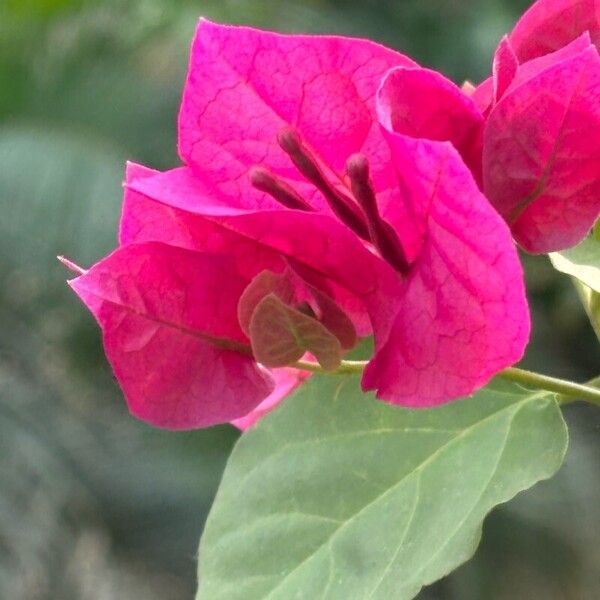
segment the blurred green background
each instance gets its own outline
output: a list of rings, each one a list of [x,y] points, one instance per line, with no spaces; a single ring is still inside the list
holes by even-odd
[[[527,0],[220,0],[0,0],[0,577],[1,600],[183,600],[194,596],[196,545],[228,453],[238,434],[231,427],[177,434],[152,430],[129,417],[102,353],[99,334],[92,319],[64,284],[67,274],[53,258],[63,252],[85,266],[114,247],[124,160],[132,159],[159,169],[176,165],[176,116],[190,41],[198,16],[289,31],[335,32],[370,37],[397,48],[459,81],[467,78],[476,81],[486,76],[495,44],[527,4]],[[482,547],[474,561],[421,594],[420,600],[541,599],[593,600],[600,597],[600,415],[583,405],[566,409],[572,432],[571,451],[559,476],[496,511],[486,523]],[[556,276],[544,257],[527,259],[529,289],[534,308],[535,335],[525,363],[544,372],[583,379],[599,373],[600,351],[568,280]]]

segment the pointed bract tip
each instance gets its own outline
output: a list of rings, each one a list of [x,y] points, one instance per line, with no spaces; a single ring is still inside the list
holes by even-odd
[[[72,261],[62,255],[57,256],[58,261],[66,267],[66,268],[79,275],[86,275],[87,271]]]
[[[471,81],[467,80],[465,80],[462,85],[460,90],[468,96],[472,96],[475,92],[477,88],[476,87]]]

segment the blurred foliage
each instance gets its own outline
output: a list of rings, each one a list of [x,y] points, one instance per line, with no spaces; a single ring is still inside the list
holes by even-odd
[[[198,16],[289,31],[334,32],[373,38],[396,48],[460,81],[485,77],[496,41],[529,2],[520,0],[183,0],[1,0],[0,9],[0,277],[0,597],[21,600],[184,599],[193,595],[197,540],[236,431],[229,427],[177,434],[153,430],[130,418],[104,359],[96,325],[63,283],[68,275],[53,257],[63,253],[85,265],[109,251],[115,244],[124,160],[132,159],[160,169],[176,165],[176,117],[189,46]],[[483,546],[475,560],[421,595],[423,599],[588,599],[600,597],[597,565],[600,558],[594,534],[600,521],[599,424],[598,414],[585,407],[568,408],[574,442],[561,475],[495,513],[486,525]],[[525,363],[546,372],[583,379],[598,372],[599,354],[594,337],[567,278],[559,278],[543,256],[526,259],[536,333]]]

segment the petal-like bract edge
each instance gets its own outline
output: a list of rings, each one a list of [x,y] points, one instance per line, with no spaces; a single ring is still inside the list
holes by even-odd
[[[94,315],[102,328],[105,351],[118,381],[125,394],[130,411],[140,419],[157,426],[172,429],[190,429],[228,422],[248,414],[273,391],[273,381],[267,371],[258,366],[251,356],[240,351],[248,342],[236,320],[237,302],[247,282],[238,272],[235,259],[230,256],[193,252],[158,243],[145,243],[122,247],[69,283]]]
[[[494,103],[498,102],[515,77],[519,65],[517,57],[513,49],[507,36],[504,36],[495,52],[493,63],[493,97]]]
[[[484,135],[484,191],[491,202],[510,224],[515,237],[525,250],[536,253],[555,251],[574,245],[584,238],[600,214],[600,59],[595,48],[591,46],[579,54],[545,69],[507,93],[491,112]]]
[[[471,96],[474,102],[482,114],[487,115],[493,104],[494,100],[494,84],[493,77],[489,77],[477,85]]]
[[[565,46],[585,32],[589,32],[593,41],[597,46],[600,41],[600,2],[596,0],[537,0],[525,13],[517,23],[510,36],[510,41],[521,63],[555,51]]]
[[[438,72],[421,68],[394,68],[387,74],[378,91],[377,98],[378,117],[381,124],[387,129],[410,137],[451,142],[466,162],[478,176],[481,166],[481,149],[484,118],[474,101],[457,86]]]
[[[553,66],[561,62],[579,55],[584,51],[593,46],[589,33],[585,32],[567,45],[554,52],[539,57],[520,64],[506,92],[509,93],[523,83],[534,77],[548,68]]]
[[[487,382],[494,374],[521,359],[529,334],[529,320],[521,266],[507,226],[479,190],[469,170],[451,144],[410,138],[389,132],[389,139],[397,169],[404,202],[415,205],[412,211],[426,221],[427,231],[419,257],[413,265],[397,304],[399,308],[388,341],[380,347],[364,373],[363,388],[376,390],[379,397],[390,402],[415,407],[433,406],[470,393]]]
[[[306,378],[310,376],[310,373],[302,370],[289,368],[282,368],[280,369],[272,369],[270,372],[275,381],[275,387],[272,393],[252,411],[247,415],[238,419],[233,420],[232,424],[244,431],[251,427],[266,414],[270,412],[302,383]]]

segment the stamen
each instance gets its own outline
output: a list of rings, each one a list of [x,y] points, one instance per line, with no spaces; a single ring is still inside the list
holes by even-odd
[[[310,152],[302,143],[295,131],[291,128],[285,127],[278,133],[278,140],[281,147],[289,156],[298,169],[324,196],[333,212],[358,235],[367,241],[371,241],[369,229],[359,208],[351,198],[336,188],[330,183],[322,172],[317,162]]]
[[[291,186],[264,167],[255,166],[250,169],[249,175],[252,185],[259,190],[268,194],[281,204],[287,208],[308,211],[314,210],[309,203],[297,192]]]
[[[346,166],[347,172],[350,179],[352,192],[358,203],[362,208],[366,216],[370,234],[373,243],[384,259],[402,273],[407,273],[410,266],[400,241],[394,229],[380,216],[377,204],[376,197],[369,175],[369,166],[367,158],[361,154],[355,154],[348,159]]]

